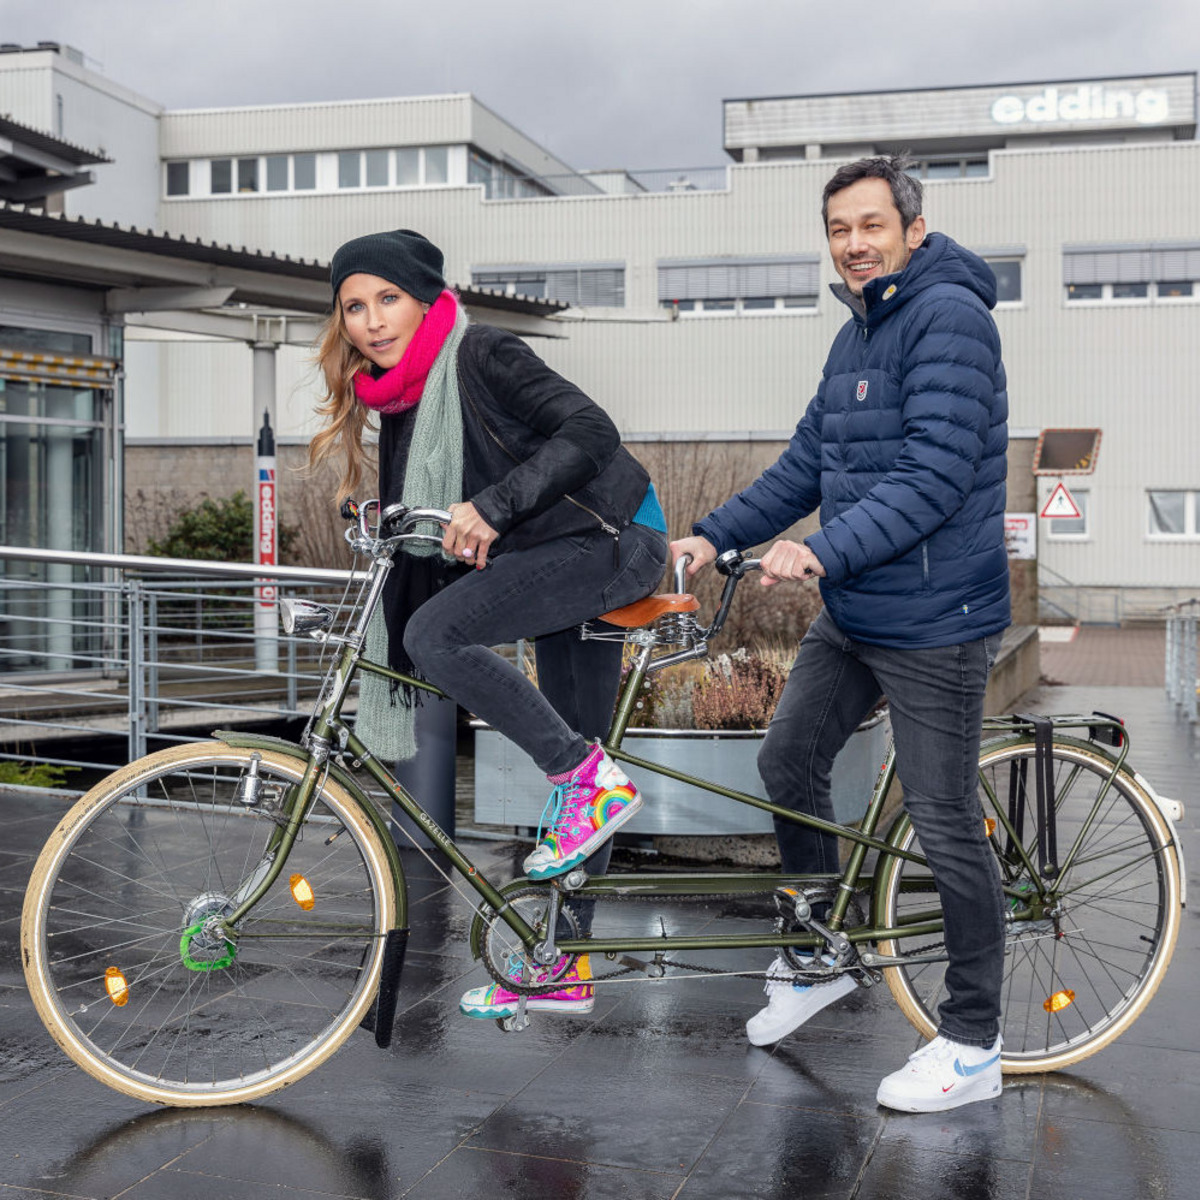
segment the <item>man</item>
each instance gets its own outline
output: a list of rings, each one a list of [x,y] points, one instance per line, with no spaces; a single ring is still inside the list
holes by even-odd
[[[758,765],[772,802],[834,820],[828,789],[833,758],[882,693],[888,698],[904,800],[932,869],[943,905],[948,963],[938,1036],[880,1084],[878,1102],[905,1111],[939,1111],[1000,1093],[999,1021],[1004,929],[999,872],[986,838],[975,786],[984,690],[1002,631],[1010,621],[1007,558],[1003,538],[1008,404],[998,334],[989,311],[995,303],[995,277],[983,261],[940,233],[926,234],[921,187],[897,157],[874,157],[842,166],[824,189],[823,214],[833,264],[843,282],[832,289],[852,314],[835,339],[817,391],[784,453],[757,481],[693,527],[694,536],[672,543],[673,555],[691,554],[691,575],[726,550],[761,544],[820,506],[822,528],[803,542],[776,541],[762,559],[764,587],[819,576],[825,607],[806,636],[759,755]],[[792,984],[787,964],[778,958],[768,973],[768,1006],[746,1024],[751,1043],[770,1044],[855,987],[849,976],[811,988]],[[836,872],[837,838],[776,822],[785,873]]]

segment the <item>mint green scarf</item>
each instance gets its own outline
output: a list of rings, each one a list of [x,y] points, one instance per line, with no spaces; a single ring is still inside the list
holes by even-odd
[[[430,370],[418,406],[411,445],[409,449],[401,498],[405,506],[444,509],[463,498],[463,430],[456,357],[469,321],[460,305],[455,322]],[[360,674],[357,732],[377,757],[386,761],[411,759],[416,754],[415,729],[416,705],[397,693],[387,678],[364,672]],[[381,605],[374,613],[366,634],[365,656],[373,662],[388,663],[388,634]],[[414,543],[403,546],[401,552],[422,558],[443,552],[433,543]]]

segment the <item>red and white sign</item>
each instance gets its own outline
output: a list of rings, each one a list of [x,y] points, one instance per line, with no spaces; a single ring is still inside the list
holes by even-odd
[[[277,519],[275,469],[273,458],[268,461],[260,458],[257,463],[258,474],[256,524],[257,533],[256,562],[261,565],[277,566]],[[272,584],[258,587],[257,591],[259,602],[271,606],[277,598],[277,588]]]
[[[1006,512],[1004,520],[1004,532],[1007,551],[1010,559],[1031,560],[1037,558],[1036,533],[1036,514],[1032,512]]]
[[[1040,514],[1042,518],[1051,519],[1064,518],[1081,519],[1082,514],[1064,483],[1060,481],[1055,487]]]

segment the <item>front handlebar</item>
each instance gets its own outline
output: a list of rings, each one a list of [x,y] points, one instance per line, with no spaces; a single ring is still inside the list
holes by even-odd
[[[398,503],[390,505],[380,511],[380,501],[373,499],[360,504],[349,498],[343,501],[340,509],[341,517],[353,523],[345,532],[346,539],[355,551],[377,555],[388,550],[398,542],[419,541],[440,545],[444,535],[413,532],[415,526],[426,521],[444,526],[450,523],[452,515],[443,509],[408,507]],[[377,512],[378,517],[372,529],[371,514]]]

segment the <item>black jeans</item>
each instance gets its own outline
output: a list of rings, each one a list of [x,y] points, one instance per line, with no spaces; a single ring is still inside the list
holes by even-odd
[[[564,774],[580,764],[589,752],[588,740],[607,732],[620,680],[621,643],[580,639],[575,626],[651,594],[661,579],[666,559],[666,536],[645,526],[631,525],[620,536],[618,562],[614,562],[614,539],[602,534],[559,538],[530,548],[497,555],[486,570],[470,572],[430,599],[409,619],[404,646],[422,675],[523,749],[546,775]],[[534,638],[540,691],[517,669],[488,648],[523,638]]]
[[[905,650],[868,645],[847,637],[823,609],[805,637],[758,757],[759,769],[772,802],[833,821],[829,774],[835,756],[882,694],[888,697],[903,799],[930,865],[942,904],[949,961],[945,977],[947,997],[939,1007],[940,1032],[952,1041],[990,1047],[999,1033],[1000,991],[1004,957],[1004,913],[999,871],[985,832],[976,785],[985,686],[1001,635],[952,646]],[[827,873],[839,870],[837,838],[776,820],[783,870],[788,873]]]

